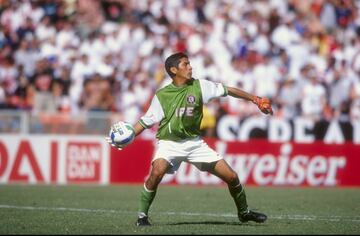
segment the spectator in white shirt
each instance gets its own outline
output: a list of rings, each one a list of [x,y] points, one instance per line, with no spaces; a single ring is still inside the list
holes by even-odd
[[[315,120],[319,120],[322,118],[322,114],[325,107],[326,101],[326,91],[324,86],[318,82],[318,80],[317,75],[315,71],[310,71],[309,76],[309,77],[302,90],[302,100],[301,104],[302,114],[304,116]]]

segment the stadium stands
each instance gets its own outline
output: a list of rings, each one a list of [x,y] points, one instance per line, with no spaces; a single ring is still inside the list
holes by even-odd
[[[176,0],[172,1],[158,0],[106,0],[102,1],[70,0],[60,1],[2,0],[0,6],[0,109],[25,111],[37,116],[42,113],[61,114],[61,118],[50,121],[62,122],[65,115],[77,116],[85,112],[120,113],[128,122],[134,122],[147,107],[151,96],[158,88],[168,82],[163,67],[164,58],[174,51],[186,51],[191,58],[195,78],[212,80],[239,87],[262,96],[270,96],[275,106],[276,116],[287,119],[302,116],[317,120],[322,119],[334,119],[351,120],[360,118],[360,2],[351,0],[309,1],[256,0],[252,1],[232,0],[212,1]],[[235,99],[210,103],[207,115],[217,118],[224,113],[245,117],[259,113],[251,105]],[[47,119],[38,119],[45,125]]]

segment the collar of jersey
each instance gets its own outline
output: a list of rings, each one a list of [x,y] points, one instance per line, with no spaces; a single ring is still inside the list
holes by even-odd
[[[188,85],[186,82],[185,84],[181,86],[177,86],[173,83],[170,84],[172,88],[175,88],[180,89],[188,86]]]
[[[173,88],[177,88],[180,89],[188,86],[192,84],[185,83],[185,84],[181,86],[176,86],[173,82],[170,84]],[[194,80],[192,77],[192,82],[194,82]]]

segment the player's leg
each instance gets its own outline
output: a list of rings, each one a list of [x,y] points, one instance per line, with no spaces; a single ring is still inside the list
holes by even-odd
[[[207,165],[207,171],[213,174],[221,179],[226,183],[227,183],[228,187],[230,193],[233,198],[237,208],[239,220],[242,222],[253,221],[260,223],[264,222],[268,217],[264,214],[260,213],[249,210],[246,198],[245,190],[240,181],[237,174],[225,161],[222,159],[214,163]]]
[[[144,187],[141,193],[140,199],[139,212],[138,219],[136,223],[139,226],[149,226],[150,224],[148,220],[148,212],[151,205],[155,197],[158,186],[161,181],[163,177],[170,167],[170,166],[169,162],[164,159],[160,158],[153,161],[151,171],[149,175],[144,184]]]
[[[216,162],[215,162],[210,165],[208,165],[207,171],[212,174],[213,174],[218,177],[226,183],[230,192],[230,193],[234,200],[236,204],[239,213],[247,212],[248,208],[248,204],[247,203],[245,191],[242,185],[239,180],[237,173],[222,159]]]
[[[153,200],[154,200],[158,186],[161,181],[163,177],[166,173],[173,174],[178,169],[186,154],[183,149],[186,149],[186,145],[180,142],[176,142],[168,140],[159,140],[157,144],[156,151],[153,158],[151,170],[149,175],[145,182],[144,187],[141,193],[140,201],[139,214],[138,222],[142,219],[143,217],[146,221],[144,225],[151,225],[148,222],[148,212]],[[141,222],[136,224],[138,225],[142,223]]]
[[[237,207],[239,219],[241,222],[252,221],[259,222],[263,222],[267,219],[266,215],[249,210],[248,208],[245,191],[239,180],[237,173],[231,168],[219,154],[207,145],[202,139],[195,141],[191,149],[191,153],[189,153],[186,161],[192,163],[202,171],[207,171],[223,180],[228,186],[230,193],[234,200]]]

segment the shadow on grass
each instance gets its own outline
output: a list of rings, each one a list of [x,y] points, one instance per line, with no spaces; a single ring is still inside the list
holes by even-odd
[[[189,222],[183,222],[169,223],[165,225],[229,225],[250,226],[264,226],[264,224],[250,223],[231,222],[217,221],[200,221],[196,222],[193,221]]]

